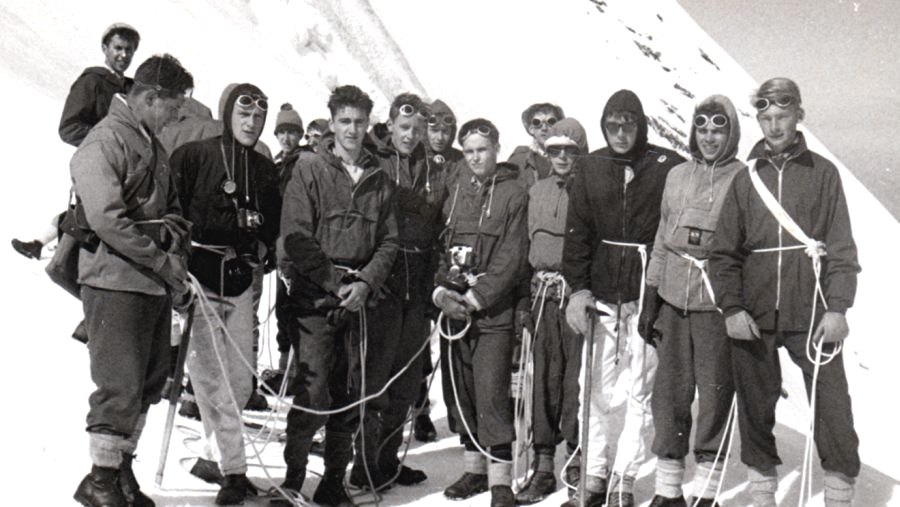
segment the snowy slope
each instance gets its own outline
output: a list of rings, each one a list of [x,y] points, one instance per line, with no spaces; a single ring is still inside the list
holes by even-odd
[[[102,64],[98,34],[112,21],[132,22],[144,36],[132,69],[152,53],[169,52],[180,58],[197,80],[195,96],[215,110],[221,89],[229,82],[252,81],[266,91],[274,105],[290,100],[306,120],[326,116],[325,101],[333,84],[355,83],[376,99],[375,117],[385,117],[390,95],[407,89],[447,101],[462,119],[483,115],[498,123],[505,154],[527,140],[517,118],[528,103],[547,100],[558,103],[586,125],[593,148],[602,145],[598,116],[607,96],[625,86],[638,92],[655,124],[654,141],[679,146],[695,100],[714,92],[729,94],[744,114],[742,153],[760,136],[745,100],[754,83],[673,1],[568,1],[550,3],[531,0],[500,2],[461,0],[451,3],[387,0],[308,1],[70,2],[44,0],[13,0],[0,5],[4,33],[0,38],[0,88],[6,92],[0,163],[8,177],[1,206],[3,238],[35,236],[68,196],[68,160],[73,150],[59,141],[55,128],[69,84],[85,66]],[[84,348],[66,337],[79,318],[79,304],[47,281],[38,262],[26,261],[6,246],[0,254],[9,295],[4,303],[8,366],[2,370],[8,408],[21,415],[2,420],[13,471],[8,483],[17,485],[11,504],[66,505],[81,475],[89,466],[83,424],[91,385]],[[900,249],[900,227],[845,168],[841,166],[863,267],[857,304],[849,315],[852,331],[846,359],[865,465],[860,490],[865,505],[886,505],[893,493],[900,472],[894,459],[900,452],[888,426],[893,407],[885,404],[886,395],[899,379],[892,362],[900,346],[888,316],[893,314],[888,290],[900,281],[900,272],[889,256]],[[164,413],[156,408],[142,442],[137,474],[161,505],[211,505],[215,489],[190,478],[177,464],[196,444],[182,445],[183,431],[173,441],[164,491],[151,489]],[[412,449],[411,463],[426,468],[432,478],[420,487],[394,489],[383,498],[387,505],[443,503],[439,491],[459,474],[460,454],[436,404],[442,441]],[[803,447],[799,429],[805,419],[803,396],[796,377],[788,381],[789,397],[778,409],[785,462],[782,490],[796,503],[796,483],[789,489]],[[738,492],[742,467],[731,457],[735,472],[726,484],[726,495],[738,506],[747,502]],[[282,473],[279,445],[269,444],[263,454],[273,476]],[[652,477],[642,477],[637,486],[644,499],[652,489]],[[250,474],[263,485],[264,471],[255,467]],[[265,141],[276,147],[269,123]],[[814,150],[829,154],[810,136]],[[560,493],[545,504],[559,504]]]

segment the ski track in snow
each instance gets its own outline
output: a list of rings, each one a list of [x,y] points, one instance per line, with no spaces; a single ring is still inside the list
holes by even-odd
[[[13,0],[0,7],[4,27],[0,81],[7,98],[0,134],[7,142],[0,158],[9,178],[2,205],[4,238],[32,238],[63,207],[68,194],[67,162],[74,149],[60,142],[55,129],[68,87],[85,66],[102,64],[98,35],[113,20],[135,24],[144,38],[130,70],[153,53],[169,52],[180,58],[197,80],[196,97],[215,110],[221,90],[228,82],[251,81],[261,85],[274,105],[290,100],[306,122],[326,115],[325,102],[333,84],[356,83],[376,100],[375,118],[385,117],[391,94],[411,90],[448,102],[462,121],[480,115],[491,119],[500,127],[504,154],[528,140],[518,118],[523,107],[535,101],[554,101],[585,125],[593,150],[603,145],[598,116],[608,95],[623,86],[636,90],[655,125],[651,141],[678,147],[695,101],[714,92],[731,96],[742,118],[741,156],[760,136],[747,100],[754,81],[672,1],[578,1],[555,3],[553,10],[540,1],[494,2],[463,0],[446,4],[393,0],[355,1],[332,9],[320,0],[272,2],[234,0],[180,3],[171,0],[139,5],[103,0],[89,6],[52,0]],[[23,415],[3,420],[14,490],[3,504],[72,505],[71,494],[90,465],[83,426],[91,385],[85,348],[67,337],[80,317],[79,303],[49,282],[40,263],[26,260],[5,246],[0,257],[9,289],[5,307],[8,367],[2,369],[8,409]],[[893,437],[893,387],[900,381],[894,361],[900,351],[890,290],[900,284],[900,272],[892,254],[900,250],[900,226],[839,162],[863,267],[856,305],[848,314],[852,332],[844,352],[864,467],[857,486],[857,506],[894,505],[900,471],[896,461],[900,446]],[[198,443],[183,444],[186,432],[175,430],[162,491],[152,486],[166,408],[162,405],[152,408],[135,467],[142,485],[161,506],[211,505],[217,489],[190,477],[178,462],[192,455]],[[448,433],[439,388],[431,389],[440,442],[411,446],[409,465],[426,469],[430,480],[414,488],[397,487],[383,494],[382,505],[485,505],[486,494],[461,503],[443,500],[441,490],[460,475],[462,460],[456,438]],[[795,368],[788,367],[784,378],[788,397],[779,404],[777,434],[782,458],[781,505],[796,505],[806,412],[805,393]],[[744,470],[734,448],[723,492],[730,506],[750,504],[742,489]],[[280,444],[269,443],[263,454],[270,474],[280,480],[283,473]],[[652,463],[645,466],[635,488],[639,502],[648,503],[653,490]],[[259,486],[267,487],[262,467],[251,466],[250,476]],[[812,505],[821,505],[821,477],[817,467]],[[811,148],[836,161],[826,148],[808,133]],[[559,505],[566,493],[559,491],[541,505]],[[263,140],[277,148],[270,120]],[[199,431],[200,424],[178,418],[175,423]],[[303,491],[310,497],[318,479],[309,478]],[[274,353],[265,349],[260,364],[269,364]],[[321,460],[314,457],[310,469],[321,471]],[[267,505],[262,498],[246,505]]]

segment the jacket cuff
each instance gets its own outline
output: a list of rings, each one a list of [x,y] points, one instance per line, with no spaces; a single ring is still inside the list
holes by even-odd
[[[828,307],[826,311],[829,312],[839,313],[840,314],[845,315],[850,306],[845,301],[838,300],[834,301],[828,301]]]
[[[464,294],[465,300],[472,306],[479,311],[483,310],[484,305],[479,299],[476,293],[471,289]]]

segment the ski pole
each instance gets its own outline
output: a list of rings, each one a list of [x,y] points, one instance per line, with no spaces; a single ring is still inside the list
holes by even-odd
[[[580,477],[578,488],[578,507],[585,507],[588,451],[589,443],[589,423],[592,385],[593,350],[596,312],[593,305],[586,309],[588,320],[588,332],[585,337],[584,362],[585,375],[584,377],[582,409],[582,419],[580,443],[581,450]]]
[[[187,319],[181,337],[175,366],[167,380],[163,392],[167,394],[169,404],[158,466],[155,481],[157,487],[161,487],[176,413],[177,404],[181,393],[184,368],[194,316],[194,303],[192,302],[187,310]]]

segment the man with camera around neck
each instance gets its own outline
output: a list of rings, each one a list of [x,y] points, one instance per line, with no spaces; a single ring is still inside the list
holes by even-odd
[[[491,489],[491,506],[515,506],[515,498],[511,489],[511,444],[514,438],[512,401],[509,396],[515,295],[527,258],[522,253],[528,250],[527,227],[527,191],[516,181],[517,169],[509,164],[497,164],[499,132],[490,121],[475,118],[462,126],[458,136],[468,168],[460,170],[443,208],[445,219],[444,248],[440,260],[437,278],[439,285],[432,294],[433,300],[446,317],[438,322],[444,334],[460,333],[464,321],[471,322],[463,336],[451,342],[442,361],[444,397],[455,419],[465,451],[464,474],[443,492],[446,497],[457,501]]]
[[[175,151],[171,160],[184,217],[192,222],[193,247],[188,269],[203,287],[210,306],[203,311],[197,307],[187,363],[201,415],[210,458],[217,461],[225,480],[215,502],[220,505],[237,505],[256,491],[246,476],[247,465],[242,431],[241,411],[252,394],[253,356],[253,297],[251,287],[254,269],[274,246],[280,221],[279,180],[273,162],[253,150],[264,126],[268,108],[267,98],[256,85],[245,83],[225,87],[220,114],[224,124],[223,135],[186,144]]]

